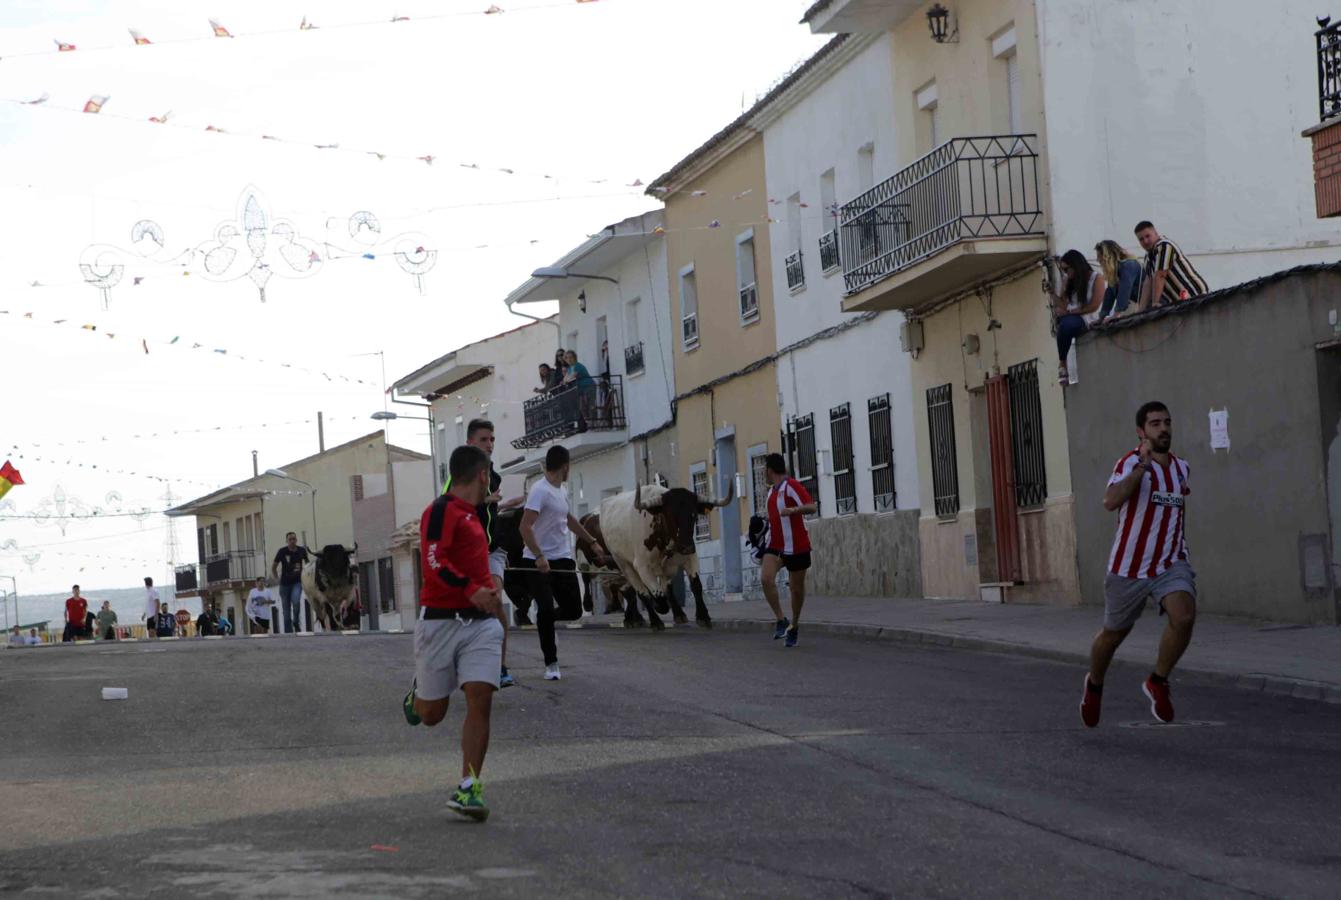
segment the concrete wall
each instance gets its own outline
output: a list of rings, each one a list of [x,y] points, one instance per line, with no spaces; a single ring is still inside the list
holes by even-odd
[[[1134,223],[1148,218],[1185,250],[1215,289],[1305,262],[1335,260],[1341,224],[1316,219],[1310,145],[1299,133],[1317,121],[1317,77],[1312,35],[1314,17],[1324,11],[1308,0],[1187,0],[1177,3],[1138,0],[1078,3],[1073,0],[1037,0],[1037,31],[1040,36],[1048,127],[1046,145],[1052,176],[1054,238],[1057,248],[1075,247],[1090,255],[1097,240],[1110,237],[1132,249]]]
[[[1330,545],[1328,497],[1341,480],[1341,454],[1335,453],[1341,401],[1341,359],[1315,350],[1315,344],[1338,337],[1328,318],[1337,315],[1341,275],[1329,270],[1290,275],[1270,285],[1246,288],[1203,307],[1081,341],[1082,380],[1068,394],[1071,459],[1076,489],[1076,535],[1084,602],[1101,604],[1103,578],[1118,516],[1101,509],[1102,494],[1115,461],[1136,444],[1133,414],[1144,399],[1160,399],[1172,409],[1175,453],[1189,462],[1191,491],[1186,512],[1186,535],[1203,611],[1304,623],[1336,623],[1336,594],[1329,586],[1306,588],[1327,575],[1334,552],[1319,556],[1317,547]],[[1210,450],[1207,412],[1228,408],[1230,450]],[[1319,395],[1320,376],[1327,392]]]
[[[850,596],[921,597],[922,593],[918,523],[918,514],[912,510],[883,515],[865,515],[814,520],[807,523],[814,553],[814,566],[808,574],[807,588],[817,595]]]

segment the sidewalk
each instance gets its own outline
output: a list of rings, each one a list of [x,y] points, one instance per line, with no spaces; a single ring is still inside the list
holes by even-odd
[[[955,600],[808,597],[802,627],[803,633],[829,633],[1024,655],[1086,665],[1090,643],[1101,624],[1102,610],[1092,607],[1057,607]],[[1243,688],[1341,704],[1341,627],[1279,624],[1210,615],[1199,617],[1192,643],[1176,670],[1176,676]],[[772,615],[762,600],[711,605],[715,628],[767,632],[772,626]],[[1148,608],[1116,656],[1119,661],[1153,663],[1164,621]],[[620,616],[601,616],[596,621],[619,622]]]

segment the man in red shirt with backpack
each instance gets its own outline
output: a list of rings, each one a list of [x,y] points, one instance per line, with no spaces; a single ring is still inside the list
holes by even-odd
[[[456,448],[449,460],[451,488],[432,502],[421,517],[421,557],[423,580],[414,643],[416,681],[402,703],[407,723],[434,726],[443,720],[452,694],[459,687],[465,695],[467,710],[462,732],[462,780],[447,804],[450,810],[477,821],[484,821],[490,813],[482,798],[481,772],[488,744],[492,698],[500,683],[503,631],[499,618],[500,598],[490,576],[488,542],[476,509],[489,495],[490,459],[484,451],[469,445]]]

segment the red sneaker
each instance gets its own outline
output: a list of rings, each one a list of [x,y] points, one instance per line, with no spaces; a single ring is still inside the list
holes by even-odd
[[[1102,693],[1090,690],[1090,680],[1087,673],[1084,682],[1083,696],[1080,705],[1081,718],[1085,726],[1091,728],[1095,727],[1099,724],[1101,711]]]
[[[1156,683],[1149,676],[1142,686],[1143,693],[1151,700],[1151,712],[1155,719],[1163,723],[1171,723],[1174,718],[1174,710],[1170,696],[1170,688],[1167,680],[1162,683]]]

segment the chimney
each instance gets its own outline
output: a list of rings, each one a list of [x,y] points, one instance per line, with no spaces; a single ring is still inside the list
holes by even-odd
[[[253,467],[253,477],[257,477],[259,475],[258,458],[258,451],[254,450],[251,452]]]
[[[325,452],[323,413],[319,410],[317,416],[319,452]]]

